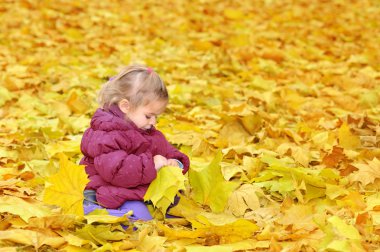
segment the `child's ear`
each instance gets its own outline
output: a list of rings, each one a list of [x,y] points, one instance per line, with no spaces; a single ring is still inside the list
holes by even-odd
[[[121,99],[123,100],[119,101],[118,106],[121,111],[126,114],[127,114],[127,113],[130,109],[130,102],[126,99]]]

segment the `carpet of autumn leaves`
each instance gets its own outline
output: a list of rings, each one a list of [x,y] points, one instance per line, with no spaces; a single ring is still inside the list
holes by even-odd
[[[195,1],[144,1],[4,0],[0,5],[0,251],[117,251],[121,250],[146,251],[379,251],[380,240],[380,2],[376,0],[350,1],[335,0]],[[180,219],[130,223],[127,217],[114,218],[101,212],[87,216],[70,214],[44,200],[45,187],[53,182],[58,170],[82,168],[75,165],[81,157],[79,147],[81,136],[97,106],[95,100],[98,88],[121,67],[132,63],[144,63],[154,68],[166,82],[170,93],[170,104],[158,125],[170,141],[190,156],[192,163],[186,188],[179,205],[172,210]],[[70,170],[68,178],[76,181],[76,175]],[[125,231],[120,224],[129,225]]]

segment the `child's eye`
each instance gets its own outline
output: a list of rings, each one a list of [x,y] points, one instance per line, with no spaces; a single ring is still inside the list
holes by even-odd
[[[146,119],[151,119],[151,116],[145,115]]]

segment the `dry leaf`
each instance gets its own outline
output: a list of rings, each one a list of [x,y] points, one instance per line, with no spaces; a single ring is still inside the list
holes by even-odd
[[[83,205],[84,195],[83,197],[83,192],[87,182],[89,181],[85,172],[83,166],[75,164],[68,160],[67,156],[60,154],[60,168],[57,174],[51,175],[47,180],[44,195],[44,202],[50,204],[57,205],[61,207],[65,213],[69,213],[73,214],[82,215],[84,214]]]

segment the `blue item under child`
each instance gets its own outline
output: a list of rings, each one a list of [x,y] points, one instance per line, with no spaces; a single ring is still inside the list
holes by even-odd
[[[123,204],[117,209],[107,209],[99,205],[96,200],[96,194],[95,190],[85,190],[84,193],[85,199],[83,204],[84,210],[84,214],[88,214],[97,209],[106,209],[110,215],[120,217],[124,215],[130,211],[133,211],[133,214],[129,217],[132,221],[141,220],[148,221],[154,219],[150,213],[146,204],[142,201],[127,201]]]
[[[86,215],[97,209],[106,209],[110,215],[120,217],[126,214],[130,211],[134,213],[128,218],[132,221],[142,220],[147,221],[152,220],[153,218],[147,206],[148,203],[141,201],[127,201],[123,204],[117,209],[108,209],[101,206],[97,203],[96,198],[96,190],[85,190],[84,193],[85,198],[83,203],[84,213]],[[169,208],[173,207],[178,204],[179,200],[179,196],[175,196],[173,204],[170,205]],[[169,214],[165,214],[166,218],[179,218],[177,217]]]

